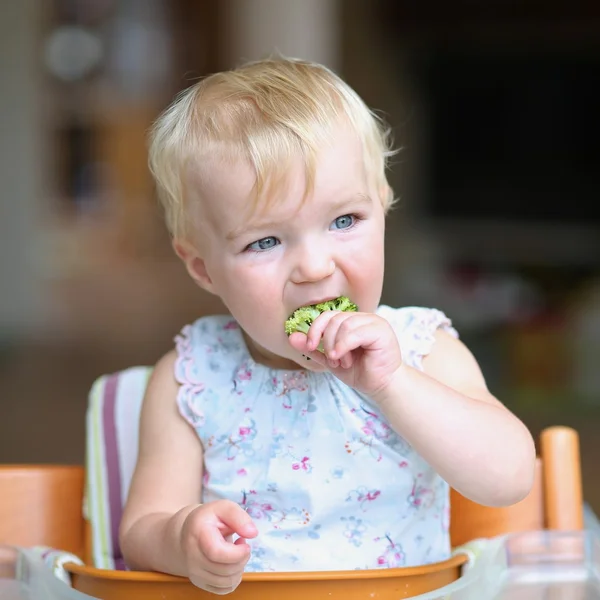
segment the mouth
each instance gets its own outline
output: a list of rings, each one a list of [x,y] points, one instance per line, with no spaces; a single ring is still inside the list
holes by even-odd
[[[307,302],[301,305],[302,306],[310,306],[330,301],[335,300],[341,296],[341,294],[338,295],[325,297]]]

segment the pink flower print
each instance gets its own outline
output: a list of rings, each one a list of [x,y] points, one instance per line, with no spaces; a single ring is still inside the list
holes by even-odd
[[[238,372],[237,376],[240,381],[247,381],[251,380],[252,376],[251,371],[248,369],[243,369]]]
[[[312,469],[311,465],[309,464],[310,458],[305,456],[298,462],[292,464],[292,469],[297,471],[298,470],[302,470],[308,472],[310,472]]]
[[[272,523],[277,524],[281,522],[286,516],[278,509],[268,502],[261,502],[255,490],[249,490],[248,492],[244,491],[242,493],[242,501],[240,504],[243,509],[254,519],[265,519]]]
[[[351,491],[348,495],[346,499],[347,502],[354,500],[358,502],[363,512],[367,512],[368,504],[374,501],[381,495],[381,491],[376,489],[369,490],[364,486],[363,486]]]
[[[277,393],[277,396],[285,398],[282,403],[283,407],[287,409],[292,409],[291,394],[294,391],[305,392],[308,388],[308,382],[306,372],[301,371],[292,374],[285,373],[281,380],[274,377],[273,380],[273,385],[274,389],[280,388]]]
[[[246,476],[247,474],[247,473],[246,469],[242,468],[237,471],[237,475],[242,476]]]
[[[238,329],[238,325],[236,321],[235,320],[231,320],[227,322],[223,327],[224,330],[234,330]]]
[[[233,384],[234,382],[234,388],[237,394],[240,395],[242,394],[242,387],[248,382],[252,380],[252,371],[245,362],[239,368],[235,374]]]
[[[375,542],[382,540],[388,542],[383,553],[377,559],[377,565],[381,567],[390,568],[400,567],[405,564],[406,558],[405,554],[401,545],[394,542],[387,533],[383,538],[375,538]]]
[[[247,492],[243,490],[242,497],[241,507],[251,516],[258,519],[267,517],[270,521],[269,515],[273,510],[271,503],[261,503],[257,498],[253,498],[258,494],[254,489]]]
[[[358,409],[351,409],[351,413],[358,414],[363,413],[367,415],[365,420],[361,427],[362,436],[356,436],[345,444],[345,449],[348,454],[355,454],[363,449],[367,449],[372,457],[378,462],[382,460],[383,456],[380,449],[381,445],[381,441],[388,441],[395,435],[390,426],[386,423],[375,413],[362,406]]]
[[[249,457],[254,455],[253,442],[257,435],[256,425],[254,420],[246,417],[243,422],[238,428],[237,432],[229,436],[225,435],[221,436],[218,441],[227,445],[227,460],[234,460],[240,454]]]
[[[285,374],[283,378],[284,384],[284,393],[286,393],[293,390],[304,391],[308,389],[308,385],[307,376],[304,371],[300,371],[291,375]]]
[[[209,469],[205,469],[204,474],[203,472],[202,483],[203,487],[207,487],[209,483],[210,479],[210,474],[208,470]]]
[[[393,431],[391,427],[386,423],[382,421],[378,415],[362,407],[361,406],[362,411],[368,415],[368,417],[363,425],[362,430],[366,435],[375,437],[377,439],[386,440],[392,435]]]
[[[309,512],[304,508],[292,507],[285,513],[284,513],[281,520],[286,520],[287,522],[298,523],[304,525],[308,525],[311,520],[311,516]]]
[[[369,453],[377,462],[381,461],[383,456],[378,446],[374,443],[375,438],[372,436],[368,437],[355,437],[351,440],[346,442],[344,447],[347,453],[354,455],[361,451],[366,449]]]
[[[415,478],[411,492],[407,499],[408,504],[414,509],[427,508],[431,507],[433,505],[435,498],[435,494],[433,490],[420,484],[418,480],[421,475],[420,473],[417,478]]]
[[[400,462],[398,466],[401,468],[407,468],[408,466],[408,462],[404,460]]]

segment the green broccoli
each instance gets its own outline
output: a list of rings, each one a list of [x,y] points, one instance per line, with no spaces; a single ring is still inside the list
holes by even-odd
[[[345,312],[354,312],[358,310],[357,305],[352,302],[346,296],[342,296],[335,299],[314,305],[304,306],[297,309],[288,319],[285,323],[285,331],[288,336],[295,332],[301,332],[307,334],[310,327],[316,318],[323,312],[333,310]]]

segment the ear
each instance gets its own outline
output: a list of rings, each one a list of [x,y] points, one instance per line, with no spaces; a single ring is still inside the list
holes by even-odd
[[[393,201],[393,192],[391,187],[387,183],[381,185],[379,189],[379,197],[384,206],[389,207]]]
[[[173,240],[172,244],[175,252],[184,263],[189,274],[196,283],[202,288],[211,293],[215,294],[214,286],[206,267],[205,261],[199,254],[197,249],[192,246],[189,242],[178,240]]]

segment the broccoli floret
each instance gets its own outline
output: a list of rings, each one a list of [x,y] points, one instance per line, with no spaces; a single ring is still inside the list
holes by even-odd
[[[329,310],[334,310],[344,312],[354,312],[358,310],[356,304],[352,303],[349,298],[345,296],[341,296],[336,299],[332,300],[322,303],[316,305],[316,309],[322,312]]]
[[[346,312],[357,311],[358,307],[345,296],[341,296],[336,299],[314,305],[304,306],[297,309],[288,319],[285,323],[285,331],[288,336],[295,332],[301,332],[307,334],[310,327],[314,321],[322,312],[334,310]]]
[[[298,308],[288,319],[285,323],[285,331],[288,336],[295,332],[301,332],[307,334],[310,326],[316,318],[323,312],[317,309],[316,305],[306,306]]]

